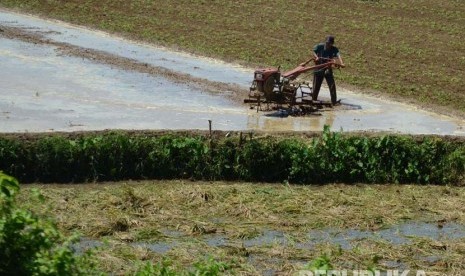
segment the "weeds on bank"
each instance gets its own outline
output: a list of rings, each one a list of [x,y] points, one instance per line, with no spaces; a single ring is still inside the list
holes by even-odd
[[[112,181],[130,179],[174,179],[231,180],[300,183],[313,184],[338,182],[349,183],[394,183],[447,184],[462,185],[464,180],[465,166],[465,147],[461,141],[450,141],[437,137],[425,137],[418,140],[410,136],[386,135],[377,137],[345,136],[326,127],[322,135],[308,140],[293,138],[288,139],[274,137],[245,139],[238,137],[223,138],[211,141],[204,136],[192,137],[173,134],[156,137],[131,135],[123,132],[112,132],[100,135],[90,134],[75,138],[68,138],[58,135],[40,138],[35,141],[23,141],[0,137],[0,169],[15,175],[23,182],[57,182],[64,183],[73,182]],[[138,206],[143,202],[132,202]]]

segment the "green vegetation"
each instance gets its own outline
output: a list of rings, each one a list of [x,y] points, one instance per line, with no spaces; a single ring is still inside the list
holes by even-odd
[[[87,255],[80,256],[76,256],[70,246],[73,240],[72,238],[66,239],[62,236],[55,225],[49,221],[39,217],[35,214],[24,209],[19,208],[16,199],[19,189],[19,183],[13,178],[0,172],[0,274],[5,275],[98,275]]]
[[[140,269],[136,272],[135,276],[150,276],[154,275],[173,276],[179,275],[194,276],[212,276],[221,275],[230,268],[226,263],[217,261],[211,257],[207,259],[202,261],[195,262],[193,265],[193,269],[189,270],[185,269],[181,270],[174,268],[172,262],[166,259],[163,260],[155,265],[150,262],[148,262]]]
[[[317,271],[328,271],[333,269],[332,265],[331,265],[329,257],[325,255],[324,255],[317,258],[310,263],[305,266],[304,267],[305,270],[312,271],[312,272]]]
[[[334,35],[348,67],[339,73],[337,78],[350,85],[377,91],[402,100],[441,109],[446,112],[457,112],[463,116],[465,110],[464,46],[462,39],[465,35],[465,6],[461,0],[436,1],[432,0],[419,1],[407,0],[360,1],[356,0],[332,1],[259,1],[255,0],[231,1],[222,0],[206,1],[183,1],[135,0],[131,1],[113,0],[52,0],[0,0],[0,6],[38,14],[121,34],[128,37],[254,66],[282,66],[286,69],[293,67],[308,58],[311,48],[328,34]]]
[[[465,145],[459,140],[455,141],[437,137],[424,137],[416,139],[409,136],[386,135],[376,137],[344,136],[340,133],[330,131],[327,127],[321,136],[308,139],[271,137],[255,137],[251,134],[211,140],[201,135],[188,136],[175,133],[157,136],[131,134],[123,132],[111,132],[100,134],[83,134],[74,138],[57,135],[45,135],[36,139],[24,140],[4,137],[0,139],[0,169],[19,178],[23,182],[61,183],[99,181],[114,181],[128,179],[177,179],[232,180],[300,183],[305,184],[313,184],[339,182],[346,183],[426,183],[463,185],[465,168]]]
[[[0,252],[0,274],[5,275],[105,275],[94,266],[101,265],[91,260],[91,252],[84,248],[85,254],[76,254],[73,245],[79,244],[79,239],[75,235],[65,238],[54,223],[43,215],[37,215],[43,211],[45,198],[35,189],[30,190],[28,203],[33,203],[37,212],[33,212],[21,207],[17,200],[20,186],[16,179],[0,171],[0,248],[3,248]],[[150,262],[140,264],[136,262],[136,275],[140,276],[149,275],[209,275],[214,276],[229,269],[230,265],[210,258],[195,262],[192,269],[183,268],[174,270],[169,261],[164,260],[155,265]]]

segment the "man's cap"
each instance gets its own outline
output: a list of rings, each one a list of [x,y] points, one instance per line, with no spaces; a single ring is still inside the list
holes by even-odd
[[[330,35],[326,37],[326,43],[329,43],[334,44],[335,40],[334,36]]]

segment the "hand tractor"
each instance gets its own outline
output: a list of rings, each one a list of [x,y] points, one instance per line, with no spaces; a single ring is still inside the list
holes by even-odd
[[[271,68],[257,69],[254,73],[254,79],[250,88],[249,98],[244,100],[245,103],[249,103],[256,104],[257,110],[261,109],[261,104],[265,102],[270,110],[270,104],[275,104],[276,109],[285,106],[289,108],[297,107],[305,112],[316,111],[315,107],[332,106],[330,102],[316,101],[312,100],[312,88],[308,82],[297,82],[295,81],[298,76],[312,70],[322,70],[332,68],[338,68],[341,66],[332,59],[325,59],[326,63],[312,66],[307,66],[308,61],[289,71],[281,73],[279,68]]]

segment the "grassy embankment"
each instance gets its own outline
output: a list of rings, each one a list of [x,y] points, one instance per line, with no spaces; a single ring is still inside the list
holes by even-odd
[[[212,138],[202,135],[175,133],[151,133],[115,131],[96,133],[84,133],[73,135],[57,133],[53,134],[7,135],[0,137],[0,168],[7,173],[15,176],[23,183],[39,182],[46,183],[56,182],[60,183],[149,179],[185,179],[208,180],[283,182],[303,184],[354,183],[449,184],[462,187],[465,180],[465,146],[462,138],[450,139],[443,137],[389,135],[353,136],[330,131],[326,127],[322,134],[311,138],[261,136],[252,134],[234,133],[226,137]]]
[[[333,34],[348,66],[338,74],[337,78],[347,85],[377,91],[384,95],[426,106],[449,113],[465,114],[465,62],[463,38],[465,34],[465,6],[463,2],[454,0],[440,1],[429,0],[420,2],[411,0],[361,1],[350,0],[338,1],[232,1],[219,0],[211,1],[117,1],[112,0],[66,1],[0,0],[0,6],[17,9],[121,34],[133,38],[253,66],[282,66],[286,69],[295,66],[308,57],[310,49],[328,34]]]

